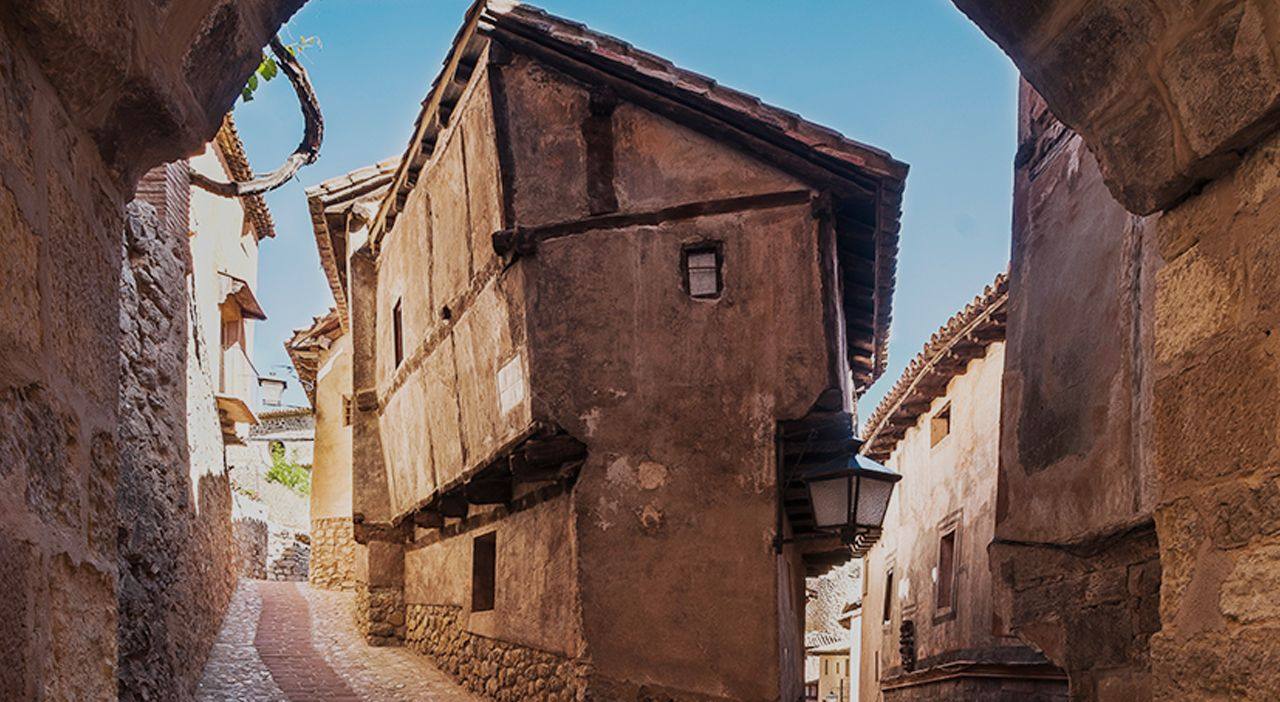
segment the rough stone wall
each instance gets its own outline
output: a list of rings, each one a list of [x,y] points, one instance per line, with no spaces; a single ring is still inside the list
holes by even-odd
[[[139,351],[120,348],[156,334],[177,343],[165,318],[185,324],[182,277],[160,282],[144,271],[134,288],[145,311],[121,342],[121,278],[125,204],[138,176],[157,162],[179,157],[211,138],[249,72],[258,64],[262,45],[301,0],[195,1],[176,5],[143,0],[32,1],[6,4],[0,12],[0,244],[5,252],[0,268],[5,293],[0,301],[0,558],[4,596],[0,611],[0,691],[15,699],[131,699],[148,692],[153,698],[183,699],[183,683],[166,664],[140,674],[141,647],[151,646],[158,658],[170,658],[169,642],[151,639],[132,619],[149,615],[148,588],[133,578],[130,556],[150,560],[153,545],[128,529],[118,545],[117,532],[155,493],[135,493],[137,458],[120,438],[140,429],[136,415],[118,427],[119,412],[139,401],[137,387],[182,387],[182,367],[171,364],[170,352],[182,356],[185,346],[165,346],[155,364],[124,369],[143,373],[121,389],[121,364]],[[189,610],[189,633],[197,638],[218,620],[208,612]],[[223,509],[215,480],[201,492],[211,515]],[[204,652],[182,645],[181,667],[198,671]],[[183,439],[158,447],[173,461],[188,449]],[[148,513],[144,526],[183,530]],[[180,501],[149,505],[167,515],[180,511]],[[163,415],[182,406],[169,397],[157,397]],[[197,544],[192,557],[205,555]],[[141,233],[135,217],[130,230]]]
[[[33,0],[6,5],[1,18],[10,36],[20,36],[31,59],[66,109],[67,118],[49,125],[54,131],[81,130],[96,142],[98,154],[93,161],[105,163],[126,192],[143,173],[156,164],[180,158],[198,150],[213,137],[225,113],[230,110],[246,79],[261,61],[261,50],[278,28],[306,0],[186,0],[178,12],[172,3],[149,0],[86,0],[69,4],[59,0]]]
[[[254,579],[266,579],[267,575],[266,569],[268,540],[268,525],[264,520],[248,517],[236,517],[233,523],[234,535],[239,562],[238,573],[240,577]]]
[[[108,699],[116,693],[117,641],[116,478],[120,469],[119,440],[116,434],[119,367],[119,310],[116,297],[120,279],[124,199],[87,133],[77,128],[10,23],[0,21],[0,249],[0,277],[5,292],[0,298],[0,564],[0,662],[0,689],[15,699]]]
[[[405,634],[405,607],[403,587],[370,585],[362,582],[356,589],[356,612],[357,624],[369,645],[382,646],[398,645],[403,642]]]
[[[1191,189],[1230,172],[1248,146],[1280,125],[1280,63],[1274,49],[1280,42],[1276,4],[1262,0],[1145,0],[1139,3],[1126,0],[952,0],[1013,58],[1033,86],[1047,97],[1057,116],[1084,136],[1101,163],[1101,171],[1115,197],[1131,212],[1147,214],[1172,207]]]
[[[806,589],[808,593],[805,609],[805,632],[821,631],[841,634],[844,630],[839,622],[845,606],[857,600],[861,576],[861,561],[853,561],[837,567],[820,577],[806,579]]]
[[[1014,680],[987,679],[978,677],[944,680],[915,687],[885,690],[882,702],[953,702],[959,700],[974,702],[1067,702],[1069,696],[1060,681]]]
[[[311,543],[310,566],[308,580],[313,587],[333,590],[355,590],[357,583],[355,561],[357,553],[357,544],[354,539],[352,519],[337,517],[322,519],[313,519],[310,533]]]
[[[267,553],[266,580],[307,582],[311,550],[308,535],[296,533],[289,529],[276,527],[270,530]]]
[[[1163,572],[1160,607],[1161,631],[1151,639],[1155,694],[1161,700],[1273,699],[1280,688],[1280,601],[1275,594],[1280,581],[1280,304],[1280,134],[1274,134],[1247,153],[1239,167],[1164,214],[1158,222],[1159,251],[1166,263],[1157,277],[1155,307],[1155,453],[1161,492],[1156,518]]]
[[[460,608],[443,605],[408,604],[407,611],[406,645],[416,651],[431,656],[440,668],[463,684],[467,689],[501,702],[521,702],[534,699],[548,702],[569,702],[578,699],[580,684],[574,661],[560,655],[473,634],[465,629],[459,620]]]
[[[186,698],[191,694],[232,592],[239,561],[232,532],[230,486],[220,450],[207,450],[200,437],[218,436],[212,391],[191,379],[202,376],[199,340],[192,335],[187,299],[187,243],[184,230],[161,228],[150,205],[135,202],[129,206],[120,312],[122,377],[118,437],[121,459],[117,497],[120,575],[119,666],[121,699]]]
[[[1016,162],[1008,334],[1002,393],[999,478],[994,542],[989,551],[995,581],[996,626],[1033,644],[1070,675],[1072,699],[1150,699],[1148,637],[1157,628],[1159,559],[1150,516],[1157,495],[1151,447],[1152,302],[1159,261],[1153,242],[1153,219],[1131,215],[1110,195],[1093,155],[1078,136],[1057,121],[1037,94],[1024,84],[1020,100],[1018,157]]]

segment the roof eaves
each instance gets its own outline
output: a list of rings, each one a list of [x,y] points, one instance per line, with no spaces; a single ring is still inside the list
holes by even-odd
[[[1004,339],[1008,294],[1008,273],[1002,273],[962,310],[955,314],[934,333],[869,417],[863,433],[865,442],[861,450],[864,455],[883,461],[890,455],[908,426],[912,426],[933,400],[945,394],[947,383],[953,378],[963,373],[968,363],[991,344]]]
[[[239,136],[232,116],[229,112],[225,117],[215,139],[224,158],[231,178],[238,181],[246,181],[253,178],[253,172],[242,141]],[[273,218],[264,198],[260,195],[252,195],[241,198],[247,215],[258,239],[275,237],[275,230]]]

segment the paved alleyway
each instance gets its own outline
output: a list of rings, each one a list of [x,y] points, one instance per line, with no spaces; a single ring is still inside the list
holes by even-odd
[[[365,645],[353,622],[354,595],[315,590],[302,583],[241,580],[196,692],[200,702],[360,702],[481,702],[478,698],[456,686],[425,658],[404,648],[379,648]]]

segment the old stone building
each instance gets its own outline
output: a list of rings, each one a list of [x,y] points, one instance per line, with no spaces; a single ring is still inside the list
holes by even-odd
[[[321,263],[336,306],[305,329],[298,329],[285,346],[316,414],[316,449],[312,472],[311,513],[312,554],[309,581],[315,586],[330,589],[354,590],[361,578],[357,570],[365,566],[366,550],[354,540],[352,518],[352,425],[353,421],[352,360],[349,303],[349,260],[351,253],[366,243],[369,223],[386,193],[399,160],[392,159],[325,181],[306,192]]]
[[[1279,688],[1273,593],[1277,559],[1275,307],[1275,168],[1278,85],[1275,3],[1252,0],[1181,1],[955,0],[1015,61],[1045,103],[1038,124],[1023,121],[1017,188],[994,561],[1000,619],[1068,671],[1076,699],[1272,699]],[[147,560],[194,533],[180,503],[148,487],[155,479],[191,481],[180,449],[162,464],[125,459],[125,449],[184,446],[187,301],[177,255],[149,254],[161,228],[145,207],[126,207],[142,174],[158,164],[187,157],[213,137],[268,39],[303,0],[84,0],[75,3],[31,0],[6,4],[0,12],[0,230],[7,295],[0,299],[0,584],[0,689],[35,699],[182,699],[207,645],[218,607],[187,607],[182,629],[152,614],[154,590],[136,581],[120,551]],[[112,537],[141,514],[163,539],[133,544]],[[172,571],[175,597],[187,602],[192,569]],[[131,269],[154,268],[121,286],[121,253]],[[601,659],[606,674],[620,669],[616,653]],[[663,63],[638,63],[633,70],[664,72]],[[377,578],[394,592],[394,566]],[[599,583],[589,582],[582,595],[598,601]],[[379,527],[386,512],[368,511],[367,523]],[[450,114],[418,131],[432,136]],[[147,648],[125,639],[145,630]],[[181,562],[198,562],[198,551],[182,551]],[[396,555],[393,542],[372,555]],[[152,651],[173,665],[145,660]]]
[[[987,553],[995,527],[1000,438],[1000,399],[1004,368],[1008,291],[1004,274],[941,327],[913,360],[866,422],[862,451],[905,476],[891,502],[882,539],[865,556],[860,699],[889,701],[962,699],[1019,700],[1066,700],[1066,675],[1015,637],[1000,621],[993,607],[993,584]]]
[[[371,641],[405,641],[470,686],[497,699],[769,700],[801,696],[805,575],[851,559],[851,547],[815,531],[804,485],[787,486],[805,461],[848,461],[852,453],[852,398],[883,370],[905,164],[575,23],[526,7],[476,4],[466,17],[364,244],[350,256],[354,404],[354,513],[356,538],[369,546],[362,593]]]

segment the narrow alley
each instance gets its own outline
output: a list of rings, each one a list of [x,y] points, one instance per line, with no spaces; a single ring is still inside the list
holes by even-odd
[[[326,702],[477,701],[481,699],[456,686],[426,658],[402,647],[375,647],[366,645],[354,627],[355,593],[315,590],[308,583],[243,579],[239,583],[199,683],[195,698],[201,702],[225,702],[229,700],[252,700],[260,702]]]

